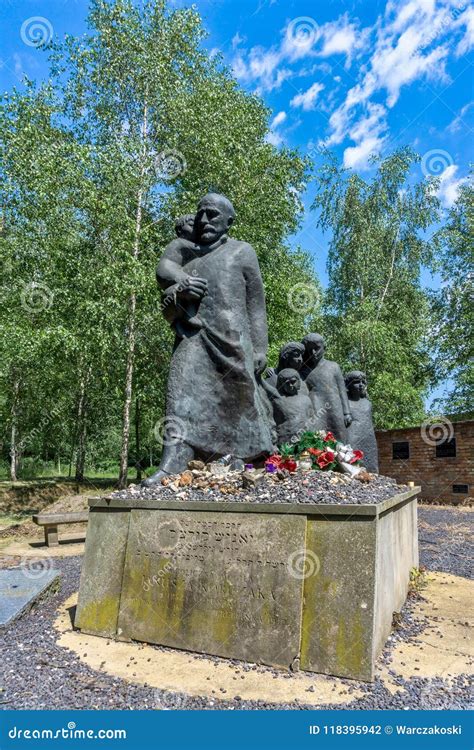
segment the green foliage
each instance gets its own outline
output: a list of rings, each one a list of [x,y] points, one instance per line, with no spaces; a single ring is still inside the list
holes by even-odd
[[[318,470],[333,470],[337,469],[338,463],[335,457],[335,453],[337,445],[337,441],[329,436],[328,438],[322,436],[319,432],[305,431],[299,436],[298,440],[291,444],[284,445],[281,449],[282,455],[291,455],[299,459],[303,453],[308,453],[310,457],[313,469]]]
[[[448,378],[452,381],[451,388],[444,398],[435,402],[434,408],[450,414],[470,418],[474,416],[474,306],[473,246],[474,232],[474,185],[471,171],[470,179],[460,187],[458,198],[449,213],[447,223],[435,235],[434,241],[439,251],[438,267],[442,277],[442,285],[440,291],[432,296],[434,325],[434,334],[432,338],[433,349],[435,354],[435,370],[438,382]]]
[[[172,336],[161,315],[154,271],[160,252],[172,238],[175,216],[195,209],[198,200],[210,187],[228,194],[237,209],[234,235],[253,244],[259,256],[267,295],[272,360],[287,339],[304,333],[310,311],[289,305],[288,297],[296,281],[317,289],[317,282],[307,253],[289,250],[285,237],[297,227],[302,207],[298,197],[305,188],[310,164],[290,150],[278,150],[266,142],[269,113],[259,98],[243,92],[218,60],[210,58],[201,45],[205,33],[196,9],[169,10],[165,2],[154,0],[139,7],[128,0],[92,0],[87,34],[82,38],[66,37],[63,43],[50,45],[51,77],[48,85],[8,93],[0,106],[2,217],[0,248],[6,269],[2,279],[0,318],[0,405],[4,457],[15,444],[20,464],[22,455],[47,461],[54,456],[67,456],[80,476],[86,455],[90,466],[107,467],[121,452],[126,464],[130,444],[134,460],[154,464],[160,456],[153,428],[163,413]]]
[[[325,303],[324,330],[329,343],[330,355],[346,369],[361,369],[367,373],[377,428],[388,428],[419,423],[424,414],[423,399],[433,378],[427,342],[430,323],[428,298],[420,283],[421,265],[431,265],[433,261],[433,246],[424,234],[437,217],[436,181],[412,182],[409,169],[419,160],[409,148],[401,149],[377,164],[375,173],[370,182],[339,167],[334,156],[329,153],[317,181],[319,189],[314,205],[321,210],[319,221],[321,228],[332,230],[328,262],[329,284]]]

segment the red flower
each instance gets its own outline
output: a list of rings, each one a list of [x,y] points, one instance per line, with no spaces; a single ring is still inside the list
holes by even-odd
[[[283,460],[281,455],[277,454],[274,454],[265,460],[265,465],[272,464],[278,468],[280,468],[281,465]]]
[[[334,441],[336,440],[334,434],[333,436],[332,432],[328,431],[324,438],[325,443],[326,442],[330,441]]]
[[[356,463],[356,462],[361,460],[364,456],[364,455],[363,451],[359,450],[353,450],[353,453],[354,455],[350,462],[351,464]]]
[[[324,452],[320,449],[318,449],[313,447],[312,447],[308,449],[308,451],[309,453],[317,457],[318,456]]]
[[[323,469],[330,464],[335,460],[335,455],[332,451],[328,450],[321,453],[317,460],[317,465],[318,463],[319,468]]]
[[[287,458],[289,459],[284,459],[281,464],[281,468],[288,470],[290,472],[295,472],[297,468],[297,463],[295,460],[291,459]]]

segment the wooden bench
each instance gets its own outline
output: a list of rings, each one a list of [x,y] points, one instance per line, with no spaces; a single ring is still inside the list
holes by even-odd
[[[58,546],[58,526],[65,524],[83,523],[88,521],[89,511],[82,511],[80,512],[61,513],[51,514],[38,514],[33,516],[33,522],[38,525],[44,527],[45,541],[47,547]]]

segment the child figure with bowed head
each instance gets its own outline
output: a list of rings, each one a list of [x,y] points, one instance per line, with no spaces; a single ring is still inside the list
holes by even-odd
[[[298,370],[286,368],[279,371],[277,377],[277,385],[276,389],[265,378],[261,381],[272,404],[277,433],[277,445],[288,443],[296,439],[302,432],[314,429],[315,415],[311,400],[307,392],[301,390],[302,383]]]

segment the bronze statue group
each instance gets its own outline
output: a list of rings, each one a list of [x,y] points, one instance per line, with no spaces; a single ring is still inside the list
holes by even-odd
[[[323,337],[315,332],[304,337],[302,342],[289,342],[280,351],[278,367],[267,370],[267,377],[260,380],[272,403],[277,445],[290,443],[304,431],[316,431],[331,432],[337,440],[364,452],[363,464],[368,471],[378,472],[377,447],[372,418],[371,404],[367,396],[367,381],[365,373],[358,371],[351,371],[344,377],[338,364],[324,357],[325,345]]]
[[[196,213],[181,217],[175,224],[176,237],[164,250],[157,268],[163,315],[176,334],[169,374],[166,411],[166,436],[159,470],[143,483],[148,486],[158,483],[167,475],[182,472],[195,457],[207,461],[228,454],[247,461],[264,460],[278,446],[304,431],[328,431],[343,444],[363,451],[365,468],[377,472],[377,451],[364,373],[353,371],[344,378],[338,364],[324,357],[325,344],[322,335],[311,333],[300,342],[290,342],[281,349],[278,366],[274,369],[267,368],[268,333],[264,289],[256,253],[251,245],[227,236],[236,215],[231,202],[221,194],[209,193],[200,200]]]

